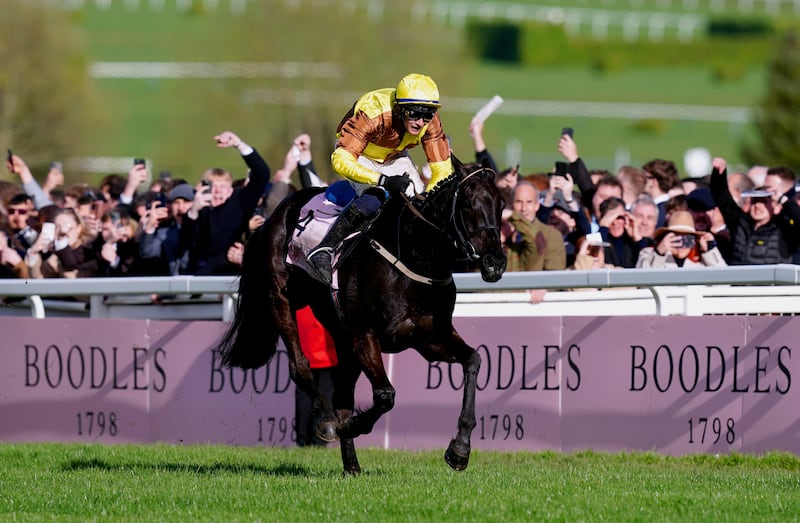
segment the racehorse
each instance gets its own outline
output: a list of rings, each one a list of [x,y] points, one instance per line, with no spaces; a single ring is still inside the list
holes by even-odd
[[[278,336],[282,338],[288,354],[290,374],[297,387],[311,395],[318,422],[317,435],[328,442],[339,438],[345,474],[360,474],[353,438],[371,431],[380,417],[394,406],[395,391],[386,374],[381,353],[396,353],[412,347],[428,360],[461,364],[464,374],[463,398],[457,433],[445,452],[445,461],[455,470],[464,470],[469,462],[471,433],[476,424],[475,413],[476,381],[481,359],[477,352],[462,339],[451,323],[457,293],[451,271],[456,262],[466,259],[478,267],[485,282],[499,281],[507,265],[499,237],[503,198],[494,183],[494,171],[485,166],[465,166],[453,157],[455,173],[424,194],[412,198],[392,194],[367,230],[351,240],[350,251],[337,266],[338,292],[310,277],[306,272],[286,261],[288,245],[303,205],[324,188],[303,189],[286,198],[248,243],[244,253],[236,315],[217,348],[217,355],[225,365],[252,369],[266,364],[275,353]],[[334,393],[331,405],[314,384],[311,370],[300,346],[294,311],[309,304],[318,320],[329,330],[337,349],[338,364],[334,369]],[[369,380],[373,394],[373,406],[354,414],[355,384],[362,371]]]

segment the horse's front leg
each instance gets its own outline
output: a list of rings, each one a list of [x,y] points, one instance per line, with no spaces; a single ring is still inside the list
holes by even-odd
[[[471,448],[470,440],[472,431],[476,425],[475,404],[476,399],[477,377],[480,368],[481,360],[479,354],[473,349],[465,344],[462,349],[468,351],[465,358],[460,361],[464,372],[464,384],[462,406],[458,422],[458,434],[450,443],[444,457],[448,465],[455,470],[465,470],[468,464]]]

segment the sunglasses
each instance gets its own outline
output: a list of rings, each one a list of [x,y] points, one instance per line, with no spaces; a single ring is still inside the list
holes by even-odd
[[[11,215],[20,214],[18,215],[24,216],[28,214],[28,210],[27,209],[13,208],[9,208],[8,210],[8,214]]]
[[[422,119],[426,123],[431,121],[434,116],[436,112],[436,109],[427,108],[409,107],[403,107],[402,110],[405,119],[413,121],[414,120]]]

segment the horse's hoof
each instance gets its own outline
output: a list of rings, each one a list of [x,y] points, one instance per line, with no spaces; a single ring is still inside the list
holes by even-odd
[[[344,477],[357,476],[361,475],[361,469],[360,467],[357,463],[355,467],[348,467],[344,469],[343,474]]]
[[[330,422],[320,422],[316,428],[316,436],[320,439],[327,442],[332,442],[338,440],[336,426],[335,422]]]
[[[458,445],[455,439],[451,441],[449,446],[445,453],[444,458],[446,462],[453,470],[462,471],[467,468],[469,461],[469,455],[470,451],[468,446],[466,449],[457,449]]]

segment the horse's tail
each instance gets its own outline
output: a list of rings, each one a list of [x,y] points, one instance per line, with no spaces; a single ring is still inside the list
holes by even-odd
[[[272,275],[270,258],[271,252],[270,238],[267,233],[270,228],[266,225],[258,229],[249,240],[244,252],[235,318],[227,330],[218,347],[217,352],[222,363],[228,366],[247,368],[257,368],[267,364],[275,353],[278,337],[278,329],[271,311],[271,297],[270,286]]]

